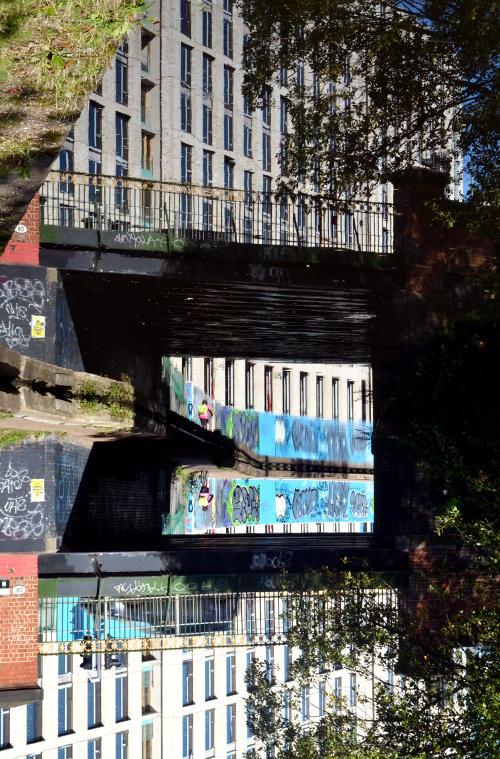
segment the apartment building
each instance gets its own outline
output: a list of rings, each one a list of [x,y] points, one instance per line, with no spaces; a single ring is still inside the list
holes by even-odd
[[[153,759],[243,759],[246,752],[258,747],[247,724],[245,672],[254,658],[264,662],[270,682],[285,683],[290,690],[294,685],[289,666],[298,652],[283,643],[276,645],[251,645],[252,635],[248,635],[249,645],[151,651],[146,654],[136,651],[121,654],[91,655],[92,669],[83,669],[83,654],[39,656],[39,683],[43,690],[43,702],[0,709],[0,748],[2,759]],[[333,700],[343,698],[345,706],[357,721],[373,718],[373,687],[376,679],[393,687],[393,673],[377,671],[368,679],[344,669],[329,671],[310,687],[302,689],[298,708],[291,713],[289,703],[283,703],[284,717],[296,720],[304,726],[321,718],[327,710],[337,708]],[[264,631],[264,621],[258,617],[261,612],[266,614],[265,627],[268,643],[279,624],[277,598],[273,602],[270,592],[265,603],[253,604],[250,613],[245,609],[247,630]]]
[[[372,386],[371,369],[368,365],[350,364],[283,363],[271,361],[198,357],[172,357],[172,364],[177,370],[182,371],[185,381],[191,382],[205,393],[207,398],[226,406],[296,416],[336,419],[340,421],[372,421]]]

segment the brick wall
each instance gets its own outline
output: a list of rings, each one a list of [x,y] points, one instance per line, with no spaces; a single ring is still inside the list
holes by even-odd
[[[9,580],[9,595],[0,595],[0,689],[36,687],[38,675],[38,558],[36,554],[0,554],[0,578]],[[13,588],[19,588],[25,587],[25,592],[17,595]]]
[[[7,245],[4,253],[0,260],[3,263],[31,264],[38,265],[39,261],[39,230],[40,224],[39,193],[37,192],[31,202],[21,220],[19,221],[18,226],[22,225],[26,228],[26,232],[14,232]]]

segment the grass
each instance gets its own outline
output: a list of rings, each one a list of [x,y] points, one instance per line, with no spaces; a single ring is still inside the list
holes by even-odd
[[[49,432],[24,430],[0,430],[0,450],[4,448],[15,446],[30,438],[40,438],[50,434]]]
[[[11,0],[0,4],[0,175],[13,171],[26,176],[29,172],[31,159],[38,154],[57,151],[65,134],[83,107],[85,98],[94,90],[115,52],[120,40],[130,31],[146,7],[142,0],[48,0]]]
[[[80,405],[84,413],[93,414],[104,412],[109,413],[112,418],[118,421],[130,420],[134,417],[131,407],[133,400],[133,392],[131,388],[118,383],[112,384],[107,391],[103,391],[96,382],[89,380],[82,383],[79,389]]]

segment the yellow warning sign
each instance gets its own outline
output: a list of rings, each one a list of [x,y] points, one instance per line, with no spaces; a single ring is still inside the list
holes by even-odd
[[[41,502],[45,501],[45,494],[44,479],[31,479],[30,484],[31,502]]]
[[[45,338],[45,325],[46,317],[39,315],[31,315],[31,338]]]

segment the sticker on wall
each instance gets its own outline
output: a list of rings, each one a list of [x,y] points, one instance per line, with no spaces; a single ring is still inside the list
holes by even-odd
[[[36,315],[32,314],[31,317],[31,338],[45,338],[45,328],[46,316]]]
[[[9,579],[0,579],[0,596],[5,596],[10,594],[10,583]]]
[[[23,585],[18,584],[20,585],[15,585],[13,588],[13,594],[19,596],[24,595],[26,592],[26,587]]]
[[[27,231],[27,227],[23,224],[19,223],[15,228],[15,232],[19,234],[25,234]]]
[[[31,479],[30,482],[31,502],[41,502],[45,501],[44,479]]]

